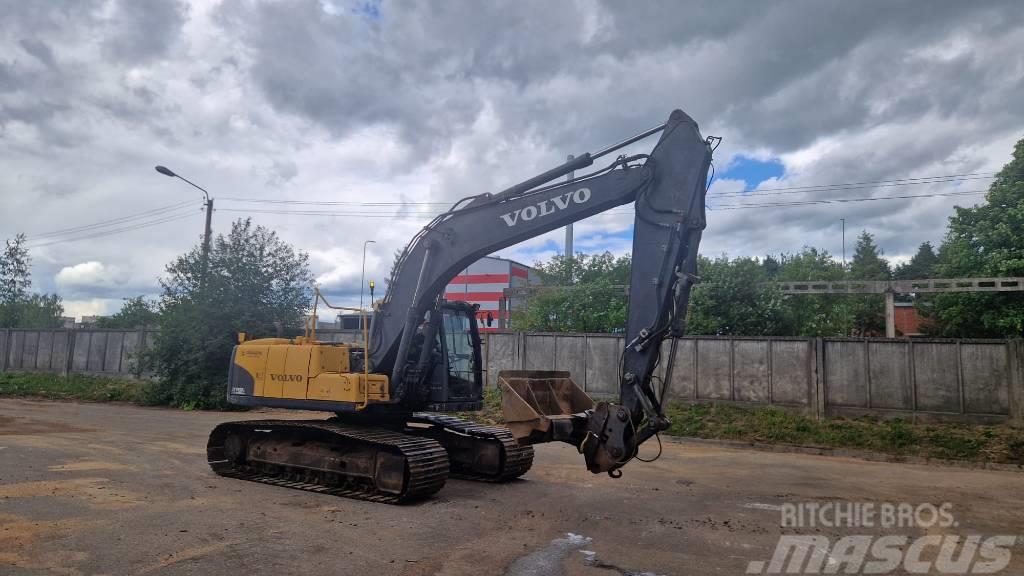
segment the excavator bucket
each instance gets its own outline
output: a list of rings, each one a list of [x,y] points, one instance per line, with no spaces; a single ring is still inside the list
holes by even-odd
[[[594,402],[572,379],[567,371],[502,370],[498,375],[498,385],[502,395],[502,409],[507,426],[520,444],[528,444],[567,439],[572,430],[572,416],[593,408]]]

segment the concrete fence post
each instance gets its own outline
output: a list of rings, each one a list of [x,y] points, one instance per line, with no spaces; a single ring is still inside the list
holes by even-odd
[[[139,339],[136,351],[135,360],[135,375],[140,376],[146,372],[145,360],[148,352],[147,345],[147,328],[144,324],[140,329]],[[488,364],[485,359],[485,369]],[[487,348],[489,354],[490,345]]]
[[[8,359],[12,334],[11,329],[5,329],[3,341],[3,345],[0,349],[0,353],[2,353],[2,358],[0,358],[0,372],[6,372],[8,368]]]
[[[813,393],[810,399],[813,403],[813,413],[816,420],[820,421],[825,419],[827,414],[827,395],[825,377],[825,342],[823,337],[817,337],[812,340],[813,352],[812,356],[811,377],[812,387]]]
[[[1010,363],[1009,400],[1009,411],[1013,424],[1024,427],[1024,340],[1016,339],[1008,341],[1008,347]]]
[[[72,329],[65,329],[64,332],[65,343],[64,350],[65,355],[61,365],[60,372],[62,376],[66,377],[70,374],[72,365],[74,348],[74,334]]]

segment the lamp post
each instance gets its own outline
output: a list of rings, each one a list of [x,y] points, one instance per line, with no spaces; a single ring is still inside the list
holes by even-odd
[[[177,174],[165,166],[159,165],[154,168],[158,172],[169,177],[177,178],[185,182],[203,192],[205,199],[205,211],[206,209],[204,236],[202,250],[202,257],[203,275],[200,283],[205,284],[206,277],[208,270],[208,264],[212,231],[212,222],[213,200],[205,189],[183,177]]]
[[[360,311],[363,307],[363,299],[365,279],[365,264],[367,244],[374,243],[376,242],[372,240],[366,240],[363,245],[362,266],[360,285]]]

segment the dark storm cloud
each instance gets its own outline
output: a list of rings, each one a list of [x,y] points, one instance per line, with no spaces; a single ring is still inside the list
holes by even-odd
[[[685,103],[692,115],[738,127],[751,145],[766,145],[783,152],[809,144],[824,131],[855,128],[916,115],[933,108],[940,114],[971,104],[970,91],[993,63],[971,62],[970,57],[929,64],[906,60],[906,51],[961,29],[980,37],[1005,30],[1014,23],[1012,3],[979,5],[961,2],[871,4],[847,2],[717,3],[565,3],[533,2],[505,3],[485,12],[475,3],[384,3],[375,21],[341,7],[336,15],[326,12],[319,1],[308,0],[289,3],[229,3],[221,10],[225,27],[243,27],[245,41],[255,52],[252,74],[274,105],[344,133],[366,124],[395,123],[412,142],[436,141],[464,129],[479,113],[483,96],[502,99],[501,117],[517,129],[539,128],[560,146],[581,140],[602,141],[636,127],[640,120],[660,119],[670,108]],[[577,101],[558,101],[533,93],[559,77],[573,78],[596,89]],[[485,84],[498,86],[499,94],[485,94]],[[607,111],[617,100],[619,108],[609,121]],[[888,101],[880,110],[871,108],[878,101]],[[645,94],[622,102],[623,95]]]
[[[106,54],[115,60],[128,63],[138,63],[163,56],[178,39],[187,13],[187,8],[180,0],[151,0],[143,2],[135,0],[121,0],[117,3],[115,14],[108,23],[110,30],[103,43]]]
[[[56,68],[57,64],[52,51],[46,43],[36,38],[22,38],[19,42],[23,49],[28,53],[50,68]]]

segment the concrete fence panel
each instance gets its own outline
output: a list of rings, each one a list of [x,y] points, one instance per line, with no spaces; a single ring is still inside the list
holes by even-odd
[[[827,404],[831,406],[846,407],[868,408],[867,392],[868,358],[867,348],[864,341],[841,340],[833,341],[826,340],[824,344],[825,365],[824,386]]]
[[[677,344],[675,363],[669,389],[669,398],[694,399],[696,395],[696,386],[697,378],[696,349],[697,341],[692,339],[682,339]],[[667,360],[667,351],[663,358]]]
[[[87,369],[89,372],[98,373],[102,372],[106,353],[106,345],[107,343],[106,334],[102,332],[90,332],[87,356]]]
[[[51,372],[51,365],[53,349],[53,344],[57,333],[52,331],[39,332],[34,369],[44,372]]]
[[[11,343],[8,356],[9,356],[8,366],[12,369],[23,370],[23,358],[25,339],[25,332],[21,331],[15,331],[11,333]]]
[[[732,351],[733,376],[735,396],[735,400],[750,402],[770,403],[770,393],[769,340],[734,340]]]
[[[771,353],[771,400],[773,404],[807,406],[811,404],[810,392],[814,389],[813,366],[813,340],[809,339],[791,340],[773,339],[769,341]]]
[[[91,337],[91,333],[83,331],[81,332],[76,332],[72,334],[72,353],[71,372],[87,372],[88,368],[89,350]]]
[[[959,363],[958,344],[954,342],[937,342],[930,341],[914,343],[913,366],[915,377],[914,385],[916,402],[915,409],[921,411],[947,413],[961,413],[961,376]]]
[[[22,333],[23,340],[20,367],[23,370],[32,370],[35,368],[36,356],[38,350],[39,332],[32,331]]]
[[[1010,361],[1010,347],[1002,345],[961,343],[959,347],[962,373],[965,413],[1009,415],[1009,393],[1011,376]]]
[[[603,395],[618,394],[619,362],[623,345],[622,337],[593,335],[587,337],[586,362],[585,377],[582,384],[588,393]]]
[[[697,392],[696,399],[719,400],[733,400],[732,379],[732,341],[728,339],[697,339]]]
[[[574,378],[585,378],[586,372],[586,349],[588,345],[588,337],[584,335],[566,335],[557,337],[555,341],[555,355],[552,369],[564,370],[569,371]],[[578,385],[585,387],[586,381],[578,381]]]
[[[513,370],[518,368],[519,351],[518,347],[519,337],[518,333],[490,333],[485,336],[486,340],[486,349],[487,387],[497,387],[498,373],[503,370]]]
[[[522,340],[522,370],[555,370],[556,341],[564,336],[541,334],[524,334]]]
[[[121,360],[123,349],[124,333],[120,332],[108,332],[106,335],[106,341],[104,349],[103,368],[103,372],[121,372]]]
[[[870,341],[866,343],[868,368],[867,379],[869,408],[897,410],[913,410],[913,396],[910,375],[910,345],[905,341]]]

